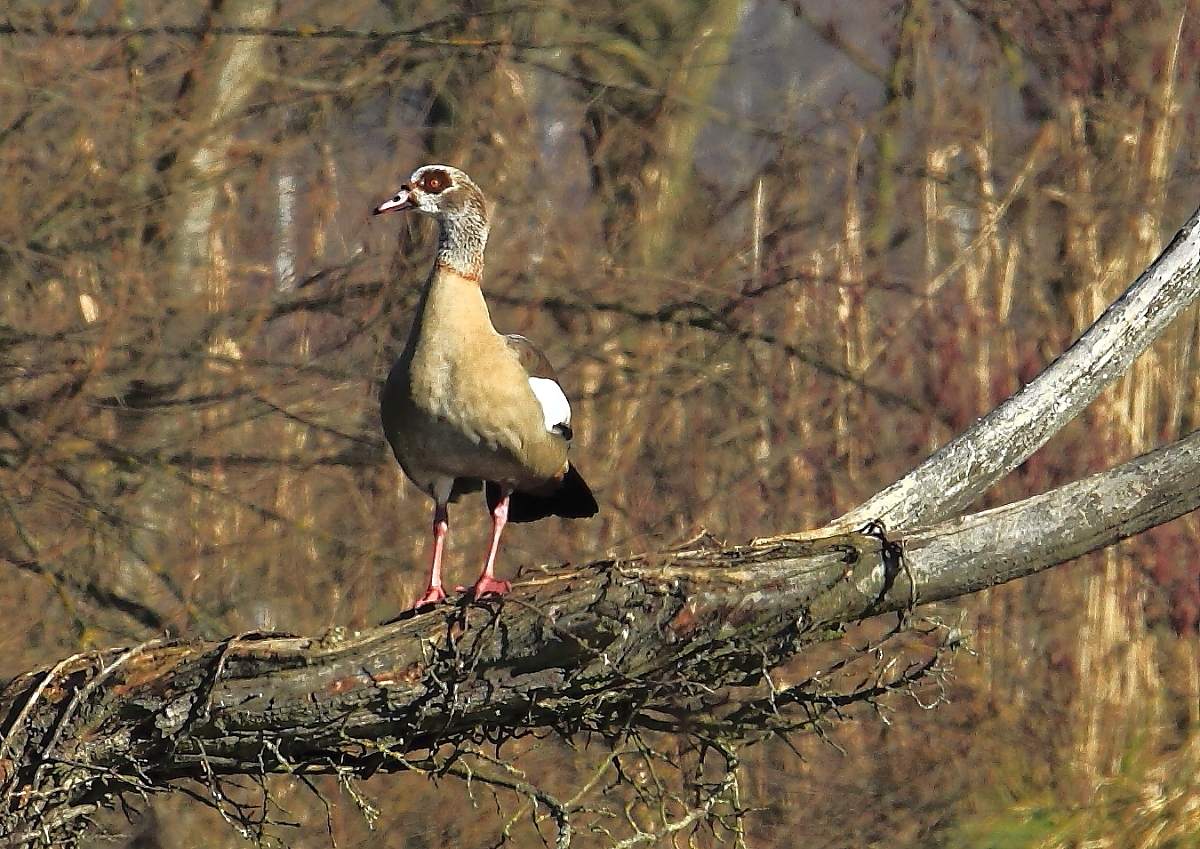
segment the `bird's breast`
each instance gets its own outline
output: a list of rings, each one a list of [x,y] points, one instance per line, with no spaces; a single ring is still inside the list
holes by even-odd
[[[385,431],[402,466],[441,475],[489,480],[522,488],[558,477],[565,464],[566,446],[561,437],[546,431],[542,409],[528,384],[527,376],[496,334],[496,343],[490,350],[476,337],[473,350],[464,351],[444,344],[424,351],[421,345],[414,346],[410,357],[402,357],[389,378],[383,401]]]

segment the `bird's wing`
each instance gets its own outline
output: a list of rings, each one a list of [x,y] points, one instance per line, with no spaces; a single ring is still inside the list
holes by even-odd
[[[528,376],[529,384],[542,409],[546,430],[560,435],[569,440],[572,435],[570,426],[571,412],[569,402],[556,378],[554,370],[546,357],[524,336],[513,334],[504,337],[507,344],[518,360]]]

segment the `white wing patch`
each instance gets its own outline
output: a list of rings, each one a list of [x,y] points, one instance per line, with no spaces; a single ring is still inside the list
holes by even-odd
[[[546,430],[552,432],[560,425],[570,425],[571,412],[569,403],[559,384],[555,381],[547,378],[529,377],[529,384],[542,408]]]

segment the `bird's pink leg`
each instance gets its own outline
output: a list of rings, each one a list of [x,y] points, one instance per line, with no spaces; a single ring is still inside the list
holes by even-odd
[[[443,585],[441,571],[441,563],[446,539],[448,532],[448,510],[445,504],[439,502],[435,504],[432,528],[433,532],[432,558],[430,567],[428,587],[424,595],[413,604],[411,609],[416,609],[425,605],[433,604],[447,597]]]
[[[497,595],[503,595],[510,590],[510,582],[497,579],[494,574],[495,563],[502,533],[508,521],[509,502],[510,490],[505,490],[501,499],[492,512],[493,529],[489,549],[482,573],[472,588],[472,594],[474,598],[478,598],[487,593],[493,593]]]

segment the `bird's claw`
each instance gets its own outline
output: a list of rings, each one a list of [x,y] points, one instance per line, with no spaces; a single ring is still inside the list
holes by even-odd
[[[509,592],[511,588],[510,582],[485,575],[480,577],[474,585],[470,588],[456,588],[461,592],[465,591],[470,593],[472,597],[477,599],[487,594],[493,594],[498,596],[502,596]]]
[[[422,597],[416,600],[410,608],[414,610],[426,606],[434,604],[447,598],[445,590],[440,586],[430,586]]]

